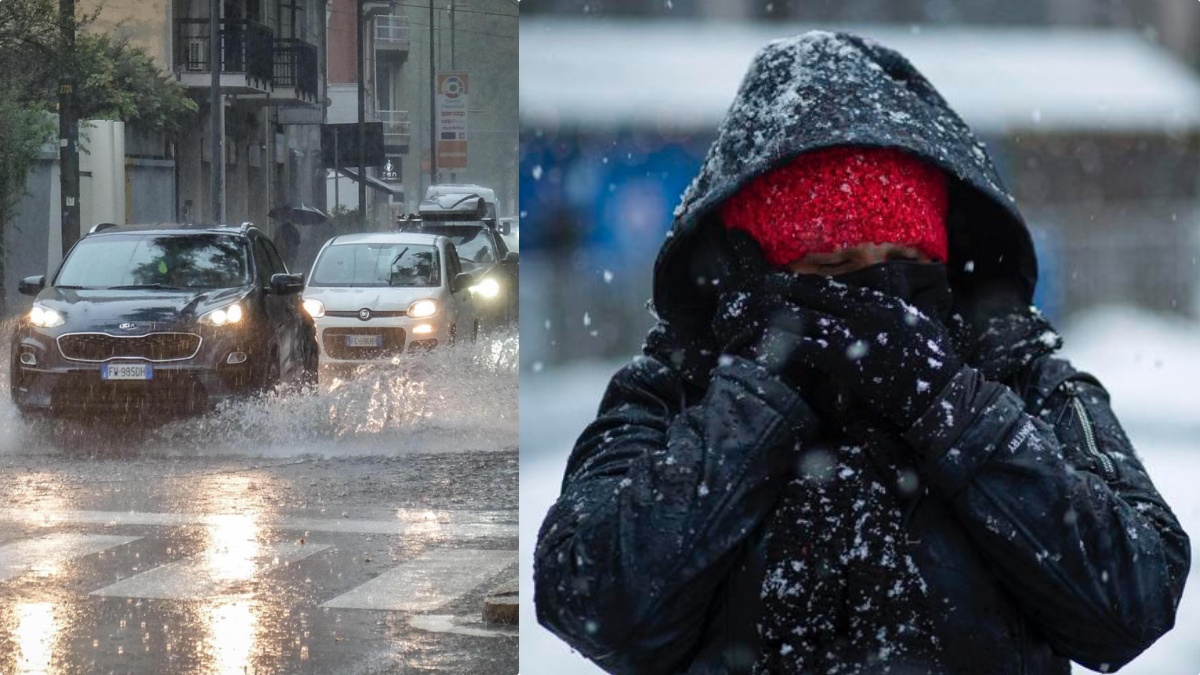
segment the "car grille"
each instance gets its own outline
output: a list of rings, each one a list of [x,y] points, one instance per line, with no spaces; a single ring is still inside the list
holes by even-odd
[[[405,343],[405,329],[396,327],[333,327],[323,330],[323,341],[326,353],[332,358],[354,360],[379,358],[402,353]],[[382,337],[382,347],[350,347],[345,344],[347,335],[373,335]]]
[[[58,338],[59,349],[65,359],[78,361],[101,362],[119,358],[138,358],[156,362],[184,360],[194,357],[199,350],[202,339],[199,335],[188,333],[153,333],[142,336],[120,337],[102,333],[77,333],[64,335]]]
[[[389,311],[376,311],[372,310],[369,319],[403,317],[407,316],[407,310]],[[327,310],[325,315],[330,317],[347,318],[359,318],[359,310],[348,311],[336,310]]]

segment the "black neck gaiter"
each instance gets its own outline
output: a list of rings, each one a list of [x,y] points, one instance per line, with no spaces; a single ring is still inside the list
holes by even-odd
[[[836,276],[835,280],[849,285],[871,289],[902,299],[915,307],[928,317],[944,324],[948,323],[952,310],[953,300],[945,266],[937,263],[925,263],[910,261],[890,261],[867,267],[857,271]]]

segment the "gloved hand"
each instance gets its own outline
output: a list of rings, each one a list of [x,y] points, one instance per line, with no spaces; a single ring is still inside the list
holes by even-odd
[[[772,372],[781,375],[794,386],[799,387],[813,372],[795,363],[793,357],[809,322],[802,307],[780,294],[767,291],[768,286],[777,286],[781,277],[791,277],[786,273],[773,271],[764,258],[758,244],[746,232],[731,229],[727,234],[729,266],[719,285],[720,290],[712,325],[713,334],[722,354],[736,354],[755,360]]]
[[[787,298],[804,306],[813,318],[794,356],[798,361],[828,374],[844,384],[877,413],[906,430],[933,404],[940,393],[962,367],[945,327],[898,298],[870,289],[842,284],[832,278],[798,274],[787,283]]]

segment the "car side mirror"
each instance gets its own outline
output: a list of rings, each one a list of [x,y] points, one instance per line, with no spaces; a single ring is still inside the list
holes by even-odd
[[[459,272],[452,281],[451,293],[456,293],[474,284],[474,278],[469,272]]]
[[[300,293],[304,287],[303,275],[293,274],[286,274],[281,273],[275,274],[271,278],[271,291],[280,295],[290,295]]]
[[[511,223],[502,221],[499,226],[499,233],[506,236],[511,234]]]
[[[38,275],[27,277],[20,281],[18,287],[19,294],[30,296],[36,296],[45,288],[45,275]]]
[[[503,262],[506,264],[519,265],[519,252],[515,251],[509,251],[505,256]]]

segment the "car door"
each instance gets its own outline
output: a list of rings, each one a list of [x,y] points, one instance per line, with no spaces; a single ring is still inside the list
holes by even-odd
[[[284,369],[303,368],[306,331],[313,331],[302,308],[302,294],[291,294],[284,296],[279,296],[282,314],[282,333],[287,335],[288,348],[282,353],[286,361],[291,363]],[[289,272],[281,256],[271,240],[264,237],[260,238],[272,269],[273,273],[288,274]]]
[[[477,315],[473,295],[466,285],[450,294],[454,303],[455,320],[459,326],[459,335],[469,337],[473,334],[473,328]],[[445,245],[445,254],[446,282],[447,288],[453,288],[454,281],[463,270],[454,243],[448,242]]]
[[[253,246],[255,263],[259,284],[261,288],[268,333],[268,343],[277,346],[281,374],[285,371],[295,340],[289,325],[290,312],[288,311],[289,297],[279,295],[273,291],[270,281],[276,269],[268,253],[265,241],[261,236],[255,236]]]

